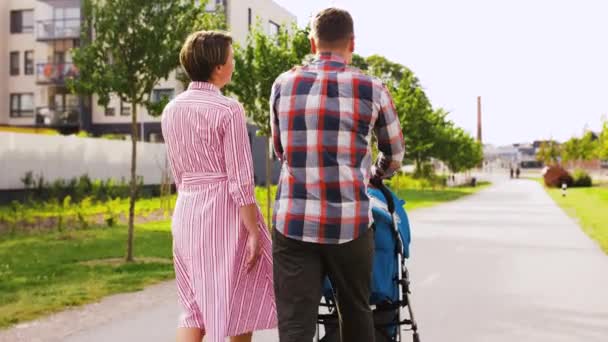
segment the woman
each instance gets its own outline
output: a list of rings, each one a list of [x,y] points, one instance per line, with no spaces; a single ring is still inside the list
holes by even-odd
[[[163,111],[162,128],[178,193],[172,224],[174,263],[180,304],[183,310],[178,329],[178,341],[201,341],[220,342],[230,335],[232,342],[251,341],[252,331],[276,327],[276,310],[273,292],[270,236],[264,224],[255,200],[251,153],[243,107],[236,101],[221,94],[220,89],[230,82],[234,66],[231,36],[224,33],[211,31],[201,31],[189,35],[180,53],[180,62],[192,81],[187,90],[170,102]]]

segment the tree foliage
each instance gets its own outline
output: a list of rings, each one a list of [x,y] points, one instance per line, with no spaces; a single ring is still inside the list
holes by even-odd
[[[608,121],[604,121],[603,126],[603,128],[600,134],[597,145],[597,153],[598,157],[604,160],[608,160]]]
[[[299,29],[292,25],[291,30],[281,29],[275,37],[264,34],[263,30],[259,24],[250,32],[245,46],[235,46],[235,69],[231,84],[226,88],[229,92],[237,96],[245,108],[247,113],[258,128],[258,135],[269,137],[270,133],[270,117],[268,101],[273,83],[279,75],[297,65],[301,65],[303,60],[310,52],[310,47],[307,30]]]
[[[107,106],[113,94],[131,105],[132,148],[130,204],[129,215],[129,235],[127,245],[127,261],[133,260],[132,248],[135,199],[137,192],[136,159],[136,146],[138,138],[137,111],[139,105],[145,105],[152,114],[159,113],[159,106],[152,103],[150,98],[153,89],[160,80],[165,79],[178,67],[180,48],[187,35],[196,30],[214,28],[223,26],[224,21],[220,14],[205,12],[205,1],[199,4],[196,0],[154,0],[84,0],[83,5],[84,22],[82,26],[82,46],[74,50],[73,55],[74,62],[79,71],[79,76],[68,85],[76,93],[89,95],[96,94],[100,105]]]
[[[562,147],[562,160],[567,161],[582,161],[591,160],[597,157],[598,147],[598,139],[594,136],[592,132],[587,132],[580,138],[574,137],[564,143]]]
[[[542,142],[536,155],[536,159],[546,165],[553,165],[558,163],[560,158],[561,152],[561,147],[557,142],[553,140]]]

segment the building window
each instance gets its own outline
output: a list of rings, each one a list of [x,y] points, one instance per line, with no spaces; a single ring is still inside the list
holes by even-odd
[[[252,9],[250,8],[248,8],[248,26],[249,30],[251,30],[252,22]]]
[[[10,29],[11,33],[29,33],[33,32],[34,25],[33,10],[21,10],[17,11],[10,11]]]
[[[34,113],[34,93],[22,93],[20,94],[10,94],[10,117],[16,118],[25,117],[33,117]]]
[[[280,25],[272,21],[269,21],[269,35],[271,36],[275,36],[279,34],[280,29]]]
[[[34,51],[30,50],[29,51],[25,51],[24,56],[24,74],[27,75],[33,75],[34,73],[34,62],[33,57]]]
[[[105,116],[115,116],[115,108],[111,107],[106,107],[104,112]]]
[[[121,100],[120,107],[120,115],[123,116],[129,116],[131,113],[131,108]]]
[[[14,52],[10,52],[10,75],[13,76],[19,75],[20,71],[20,53],[17,51],[12,51]]]
[[[168,100],[172,100],[174,96],[174,89],[166,88],[168,89],[155,89],[152,91],[151,102],[154,103],[160,103],[163,98],[167,98]]]
[[[149,134],[149,141],[152,142],[159,143],[163,143],[164,141],[163,137],[161,133],[160,133],[153,132]]]

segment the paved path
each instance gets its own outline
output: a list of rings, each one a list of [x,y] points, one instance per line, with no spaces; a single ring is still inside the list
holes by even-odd
[[[411,267],[414,286],[414,303],[424,341],[510,342],[515,341],[546,342],[608,341],[608,258],[551,199],[537,182],[526,180],[506,180],[475,196],[441,206],[415,212],[413,216],[414,225],[413,260]]]
[[[499,181],[494,186],[468,198],[433,208],[417,210],[411,216],[413,227],[412,261],[410,267],[413,284],[413,304],[419,323],[423,342],[472,341],[485,342],[522,341],[539,342],[608,341],[608,258],[552,201],[537,183],[525,180]],[[110,297],[97,304],[59,314],[0,333],[0,341],[65,341],[69,342],[134,341],[173,341],[176,312],[174,284],[170,281],[135,294],[126,294]],[[255,342],[277,342],[276,332],[261,332]]]

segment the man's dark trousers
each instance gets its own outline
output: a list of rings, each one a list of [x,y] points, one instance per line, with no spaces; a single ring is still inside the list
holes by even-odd
[[[315,333],[318,310],[321,296],[323,278],[328,275],[337,294],[337,303],[342,321],[341,330],[342,342],[374,342],[373,316],[369,304],[374,247],[373,231],[370,229],[354,240],[343,244],[318,244],[291,239],[274,230],[273,241],[274,283],[278,317],[280,342],[311,342]]]

